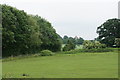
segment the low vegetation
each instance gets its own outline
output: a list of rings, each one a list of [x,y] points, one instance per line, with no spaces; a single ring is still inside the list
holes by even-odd
[[[42,56],[40,57],[45,56],[50,56],[62,54],[77,54],[77,53],[81,54],[85,53],[83,54],[88,53],[89,54],[90,53],[94,53],[92,54],[96,53],[100,54],[101,52],[101,54],[105,52],[109,52],[118,53],[118,50],[120,49],[116,48],[106,48],[104,49],[80,49],[72,50],[68,51],[56,52],[53,53],[52,51],[48,50],[44,50],[39,53],[33,54],[29,54],[16,56],[12,56],[5,58],[2,59],[3,62],[17,60],[27,58],[39,57]]]
[[[83,48],[86,49],[101,49],[106,48],[106,45],[104,44],[102,44],[98,41],[93,41],[85,40],[83,44]]]
[[[43,56],[52,56],[54,53],[52,51],[48,50],[44,50],[40,52],[40,55]]]
[[[79,49],[67,51],[61,52],[65,54],[70,54],[83,53],[94,53],[99,52],[97,53],[107,52],[111,52],[115,51],[111,48],[102,48],[104,49],[100,48],[101,49]]]

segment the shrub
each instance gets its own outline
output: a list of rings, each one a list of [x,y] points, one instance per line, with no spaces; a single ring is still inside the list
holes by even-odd
[[[94,48],[92,49],[81,49],[80,52],[109,52],[113,51],[113,49],[107,48],[97,48],[99,49]]]
[[[83,53],[88,53],[86,52],[90,53],[94,53],[99,52],[97,53],[102,52],[110,52],[114,50],[110,48],[103,48],[95,49],[97,48],[93,48],[91,49],[79,49],[67,51],[64,51],[63,54],[70,54]]]
[[[90,42],[92,41],[86,40],[85,40],[83,44],[83,48],[86,49],[95,49],[106,48],[106,45],[104,44],[102,44],[98,41]]]
[[[83,48],[86,49],[90,49],[94,47],[94,45],[91,41],[87,40],[85,40],[83,44]]]
[[[39,53],[35,54],[32,56],[37,57],[42,55]]]
[[[72,50],[68,51],[65,51],[64,54],[75,54],[81,52],[78,50]]]
[[[52,51],[48,50],[42,50],[40,53],[41,56],[52,56],[54,53]]]

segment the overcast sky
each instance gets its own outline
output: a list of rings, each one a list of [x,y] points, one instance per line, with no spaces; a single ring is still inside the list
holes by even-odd
[[[109,19],[113,18],[117,18],[118,16],[118,1],[120,0],[2,0],[1,3],[3,4],[7,4],[11,6],[15,7],[21,10],[23,10],[29,14],[39,15],[40,16],[46,19],[50,22],[51,22],[53,26],[56,30],[58,34],[59,34],[63,37],[64,35],[73,36],[71,37],[78,36],[88,40],[93,39],[98,36],[96,33],[96,31],[97,27],[101,25],[104,22]]]

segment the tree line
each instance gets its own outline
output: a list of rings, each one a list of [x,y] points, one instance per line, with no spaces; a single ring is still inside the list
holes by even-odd
[[[65,44],[65,46],[63,49],[63,51],[68,51],[72,49],[75,49],[75,45],[84,45],[85,48],[97,48],[112,47],[117,46],[115,47],[120,47],[120,19],[114,18],[115,19],[110,19],[105,22],[100,26],[97,28],[97,32],[99,36],[96,38],[94,39],[96,40],[87,41],[80,37],[68,37],[66,34],[63,38],[58,34],[57,34],[55,29],[53,27],[50,22],[40,16],[36,15],[30,15],[23,11],[24,10],[19,10],[13,7],[6,5],[0,5],[0,7],[2,7],[0,14],[2,14],[2,23],[0,23],[0,30],[2,30],[2,34],[1,33],[0,35],[2,35],[2,53],[3,57],[9,56],[13,55],[14,56],[25,54],[31,54],[38,53],[43,50],[49,50],[54,52],[59,51],[61,51],[61,48],[62,44]],[[92,41],[94,42],[91,42]]]
[[[68,41],[70,41],[75,44],[78,45],[82,45],[82,44],[84,41],[85,40],[81,37],[77,37],[76,35],[73,39],[73,37],[69,37],[66,35],[61,39],[63,40],[63,44],[67,44]]]
[[[6,5],[1,5],[0,6],[2,6],[2,37],[3,45],[2,43],[3,56],[17,55],[24,54],[36,53],[42,50],[43,50],[47,49],[53,51],[60,51],[61,49],[61,43],[59,35],[57,34],[55,30],[51,24],[51,23],[37,15],[29,15],[25,12],[23,10],[19,10],[10,6]]]

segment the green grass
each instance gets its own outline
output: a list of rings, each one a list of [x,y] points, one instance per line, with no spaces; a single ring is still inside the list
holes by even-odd
[[[2,60],[0,58],[0,80],[2,79]]]
[[[37,57],[31,57],[19,59],[14,60],[10,61],[7,61],[3,62],[3,77],[6,78],[26,78],[21,74],[25,74],[29,75],[25,77],[30,78],[117,78],[118,76],[118,54],[115,52],[106,52],[104,53],[99,53],[101,54],[95,53],[87,53],[69,54],[58,54],[53,56]]]

